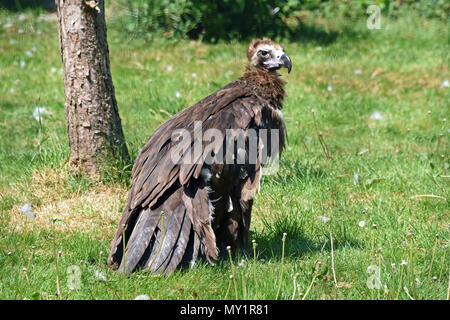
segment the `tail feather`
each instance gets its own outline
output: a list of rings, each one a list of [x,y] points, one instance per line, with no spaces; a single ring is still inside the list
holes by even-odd
[[[194,266],[198,257],[201,243],[200,239],[198,235],[195,231],[191,225],[188,243],[181,261],[180,260],[180,265],[184,265],[184,266],[188,264],[192,267]]]
[[[185,214],[185,208],[181,203],[174,211],[171,215],[169,220],[163,227],[163,231],[162,236],[160,235],[158,244],[155,243],[154,250],[155,254],[150,256],[150,260],[152,264],[149,268],[151,268],[151,271],[158,272],[164,271],[167,264],[171,258],[176,245],[180,235]],[[160,242],[162,237],[162,244]]]
[[[185,262],[195,263],[200,254],[206,255],[206,259],[212,264],[212,259],[217,259],[218,252],[215,241],[215,236],[209,220],[210,216],[207,193],[204,188],[200,188],[192,195],[188,195],[182,187],[172,191],[158,207],[153,209],[149,207],[128,211],[126,207],[122,220],[126,220],[121,229],[125,228],[125,252],[123,260],[123,245],[122,232],[117,231],[113,241],[110,256],[108,263],[112,264],[125,274],[129,274],[139,267],[158,273],[168,274]]]
[[[181,221],[180,232],[177,239],[175,244],[172,247],[170,257],[165,261],[167,262],[160,267],[165,270],[164,273],[167,274],[175,270],[180,263],[184,255],[187,246],[190,240],[190,235],[192,228],[192,224],[184,209],[184,214]]]
[[[131,235],[126,245],[125,254],[125,260],[122,260],[118,270],[124,270],[125,274],[131,273],[136,267],[146,249],[150,243],[151,237],[154,232],[155,228],[158,224],[160,217],[156,212],[152,212],[148,209],[141,212],[139,217],[135,225]],[[125,271],[123,268],[123,261],[125,261]]]

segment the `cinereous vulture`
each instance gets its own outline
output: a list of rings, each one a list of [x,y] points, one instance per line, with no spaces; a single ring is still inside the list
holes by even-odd
[[[164,123],[153,133],[135,161],[132,173],[132,185],[126,206],[111,245],[108,264],[128,274],[137,269],[147,269],[155,273],[168,274],[181,265],[194,264],[198,258],[205,257],[212,265],[219,253],[227,248],[233,251],[247,246],[253,197],[258,192],[263,165],[280,155],[285,143],[285,127],[281,113],[285,83],[277,72],[278,68],[285,67],[291,72],[291,60],[280,45],[268,39],[254,39],[246,50],[249,63],[243,76],[175,115]]]

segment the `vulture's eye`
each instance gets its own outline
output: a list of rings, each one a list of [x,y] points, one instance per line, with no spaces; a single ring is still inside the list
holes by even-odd
[[[268,56],[269,52],[265,50],[260,50],[261,57],[262,56],[264,57]]]

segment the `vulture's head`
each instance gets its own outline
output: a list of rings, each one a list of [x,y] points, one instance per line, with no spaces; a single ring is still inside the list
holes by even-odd
[[[284,51],[282,47],[278,44],[267,38],[261,39],[254,39],[249,45],[247,52],[247,56],[251,64],[256,67],[269,71],[274,71],[282,67],[286,67],[288,69],[288,73],[291,71],[292,65],[291,61],[288,55]]]

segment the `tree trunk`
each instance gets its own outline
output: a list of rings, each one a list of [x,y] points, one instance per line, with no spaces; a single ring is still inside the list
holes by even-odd
[[[70,161],[75,167],[92,176],[98,176],[102,164],[108,156],[112,156],[119,159],[128,160],[129,156],[121,124],[110,71],[109,52],[106,36],[106,30],[104,0],[91,1],[85,0],[56,0],[59,25],[60,46],[63,70],[66,118],[70,149]]]

